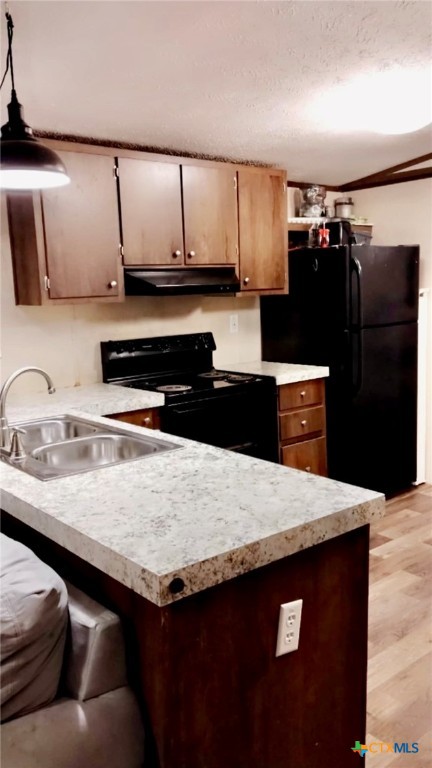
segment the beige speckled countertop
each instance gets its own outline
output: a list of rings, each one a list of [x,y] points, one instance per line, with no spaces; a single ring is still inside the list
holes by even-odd
[[[270,362],[255,360],[250,362],[222,365],[219,367],[223,370],[234,371],[241,373],[249,373],[257,375],[268,376],[274,377],[278,386],[285,384],[294,383],[314,379],[329,377],[329,368],[325,366],[303,365],[286,363]]]
[[[43,482],[1,462],[0,467],[2,508],[9,513],[159,606],[167,604],[366,524],[384,514],[384,497],[374,492],[161,433],[124,424],[122,428],[132,433],[159,435],[179,445],[180,449],[81,474]],[[112,421],[93,415],[98,411],[113,412],[155,405],[152,394],[110,387],[114,391],[103,404],[97,405],[102,390],[89,388],[87,401],[84,387],[74,405],[74,412],[99,424],[112,425]],[[44,410],[36,402],[33,417],[49,416],[69,410],[59,401],[52,410],[46,402],[52,400],[46,394]],[[9,409],[10,421],[29,418],[28,406]],[[174,596],[169,589],[170,582],[177,577],[183,579],[186,588]],[[78,399],[83,412],[78,411]]]
[[[52,395],[48,395],[46,390],[41,392],[14,396],[12,388],[7,400],[7,416],[9,423],[33,419],[49,417],[79,410],[91,415],[99,416],[117,413],[163,406],[165,399],[163,394],[156,392],[144,391],[102,383],[83,386],[57,389]]]

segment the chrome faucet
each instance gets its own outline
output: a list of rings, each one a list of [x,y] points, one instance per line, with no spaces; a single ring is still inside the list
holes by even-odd
[[[52,395],[55,391],[55,388],[49,375],[42,369],[38,367],[29,366],[19,369],[11,374],[1,387],[0,394],[0,447],[9,451],[11,440],[10,433],[11,431],[6,416],[6,398],[10,387],[17,377],[24,373],[29,372],[40,373],[46,380],[48,387],[48,393]]]

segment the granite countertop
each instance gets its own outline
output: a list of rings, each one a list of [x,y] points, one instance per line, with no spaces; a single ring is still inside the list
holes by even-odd
[[[14,395],[12,388],[7,399],[7,416],[9,423],[59,415],[66,413],[85,410],[87,414],[100,416],[105,415],[163,406],[165,398],[162,393],[138,390],[120,386],[101,383],[91,385],[57,389],[54,394],[48,395],[47,390],[26,395]]]
[[[329,368],[325,366],[304,365],[262,361],[257,360],[249,362],[221,365],[219,369],[244,373],[249,373],[257,375],[268,376],[274,377],[278,386],[280,385],[327,377],[329,376]]]
[[[1,505],[4,510],[159,606],[167,604],[366,524],[384,515],[384,497],[377,493],[159,432],[121,423],[123,431],[163,437],[181,447],[176,450],[93,471],[43,482],[2,462],[0,466]],[[113,421],[94,414],[125,411],[161,405],[162,395],[102,384],[60,391],[54,396],[43,394],[20,398],[23,407],[8,405],[9,419],[18,421],[71,412],[102,425],[113,426]],[[181,578],[186,586],[180,594],[172,594],[168,586],[174,578]]]

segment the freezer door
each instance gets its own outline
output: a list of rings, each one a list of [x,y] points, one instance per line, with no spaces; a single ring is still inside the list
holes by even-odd
[[[262,351],[264,360],[273,361],[336,366],[344,359],[344,332],[348,326],[349,312],[349,248],[345,247],[305,249],[289,253],[289,277],[290,291],[287,296],[262,297],[261,304]]]
[[[344,389],[337,391],[337,381],[331,386],[328,396],[327,428],[330,477],[389,494],[408,487],[416,478],[417,364],[417,323],[410,323],[362,330],[359,335],[353,333],[352,346],[354,350],[360,346],[362,350],[362,371],[354,370],[353,394],[351,399]]]
[[[395,323],[416,322],[418,317],[419,261],[419,246],[354,246],[351,250],[351,285],[352,295],[351,324],[355,326],[370,327]]]

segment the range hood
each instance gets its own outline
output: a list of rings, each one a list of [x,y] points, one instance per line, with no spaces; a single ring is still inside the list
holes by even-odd
[[[219,268],[205,267],[206,268],[164,269],[151,270],[135,269],[125,269],[125,295],[175,295],[198,294],[223,294],[234,293],[240,290],[240,282],[233,267],[223,267]]]

